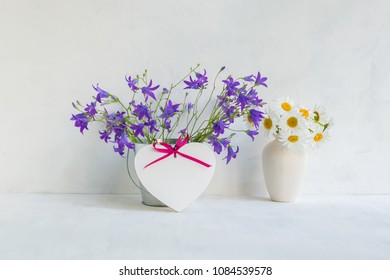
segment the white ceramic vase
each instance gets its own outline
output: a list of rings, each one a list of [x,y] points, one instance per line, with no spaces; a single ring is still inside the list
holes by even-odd
[[[263,171],[266,185],[271,200],[279,202],[291,202],[295,201],[302,187],[307,165],[307,152],[304,150],[296,150],[290,149],[282,145],[282,143],[275,139],[266,145],[263,151],[262,158]]]

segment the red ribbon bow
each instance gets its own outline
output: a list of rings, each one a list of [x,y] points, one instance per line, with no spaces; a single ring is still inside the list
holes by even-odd
[[[179,151],[180,148],[187,144],[188,140],[189,140],[189,136],[188,135],[182,140],[180,136],[177,141],[175,147],[173,147],[170,145],[166,143],[162,142],[153,143],[153,147],[156,151],[167,154],[153,161],[145,166],[144,168],[146,168],[172,155],[173,154],[175,158],[179,155],[190,160],[202,165],[208,168],[212,166],[198,159],[183,153]],[[158,148],[157,145],[161,145],[162,146],[166,148]]]

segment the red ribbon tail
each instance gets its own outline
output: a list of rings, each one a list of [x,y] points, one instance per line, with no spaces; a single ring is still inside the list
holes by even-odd
[[[183,157],[195,162],[204,166],[208,168],[212,166],[211,165],[204,162],[198,159],[188,155],[180,152],[178,151],[177,150],[177,154],[181,155]]]
[[[156,163],[170,156],[172,153],[167,153],[167,154],[151,162],[144,167],[144,169],[155,163]]]

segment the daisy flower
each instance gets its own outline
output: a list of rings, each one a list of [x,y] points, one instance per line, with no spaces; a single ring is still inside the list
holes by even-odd
[[[309,143],[313,148],[317,148],[323,144],[324,142],[325,141],[329,139],[329,130],[327,129],[324,130],[324,129],[325,128],[318,124],[317,124],[311,128],[312,132],[310,135]]]
[[[329,118],[327,112],[326,107],[322,105],[316,105],[313,110],[312,113],[313,113],[313,117],[314,121],[318,122],[322,124],[328,123],[329,122]]]
[[[295,130],[300,129],[307,128],[306,122],[305,118],[302,115],[297,109],[294,109],[290,111],[285,113],[281,118],[279,124],[278,122],[279,127],[282,131],[285,130]]]
[[[299,130],[281,130],[277,136],[277,138],[282,144],[288,148],[299,149],[303,149],[307,143],[307,135],[306,131],[302,129],[297,129]]]
[[[290,112],[293,108],[294,106],[294,102],[289,96],[285,96],[276,100],[275,102],[272,102],[272,108],[276,113],[283,114],[286,112]]]
[[[303,117],[307,120],[308,120],[310,116],[311,118],[313,114],[311,114],[313,113],[308,110],[306,106],[299,106],[299,111]]]
[[[275,117],[273,112],[267,109],[265,111],[264,119],[260,122],[259,126],[259,130],[260,134],[264,135],[268,137],[276,132],[276,122],[277,118]]]

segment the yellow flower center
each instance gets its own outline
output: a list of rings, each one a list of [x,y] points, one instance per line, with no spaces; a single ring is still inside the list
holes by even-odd
[[[315,138],[313,138],[315,142],[318,142],[322,140],[323,138],[323,134],[322,133],[318,133],[313,137]]]
[[[299,139],[300,138],[296,135],[292,135],[288,137],[288,141],[293,142],[291,143],[296,143]]]
[[[300,113],[301,113],[303,117],[308,118],[309,116],[309,111],[306,109],[302,109],[304,108],[300,109]]]
[[[283,102],[281,105],[282,109],[286,111],[290,111],[291,109],[291,105],[287,102]]]
[[[265,129],[270,130],[272,128],[273,124],[272,120],[270,118],[266,118],[263,120],[263,124],[265,128]]]
[[[295,128],[298,124],[298,120],[297,118],[292,116],[293,117],[288,118],[287,121],[287,125],[291,128]]]

